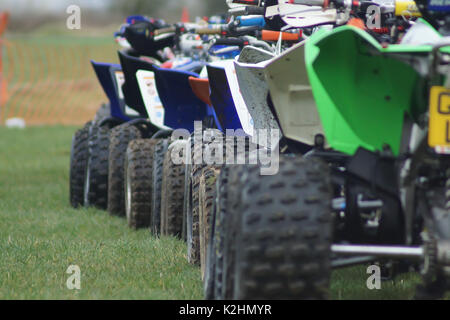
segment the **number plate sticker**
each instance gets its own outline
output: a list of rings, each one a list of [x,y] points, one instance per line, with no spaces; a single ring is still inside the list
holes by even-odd
[[[429,146],[435,148],[438,153],[450,153],[450,89],[443,87],[435,86],[431,88],[430,96],[429,129],[428,142]]]

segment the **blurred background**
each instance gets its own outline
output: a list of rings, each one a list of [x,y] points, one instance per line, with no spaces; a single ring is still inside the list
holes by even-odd
[[[7,119],[16,118],[24,119],[27,125],[44,125],[53,124],[80,125],[91,119],[98,108],[106,99],[90,65],[90,60],[105,62],[118,62],[117,53],[119,46],[114,42],[113,34],[128,15],[137,14],[163,19],[170,23],[180,21],[183,9],[187,8],[191,20],[200,17],[224,13],[228,10],[224,0],[1,0],[0,5],[0,46],[0,126],[4,125]],[[66,11],[69,5],[78,5],[81,10],[81,30],[70,30],[65,26],[69,15]],[[1,24],[5,24],[8,19],[7,27],[1,33]]]

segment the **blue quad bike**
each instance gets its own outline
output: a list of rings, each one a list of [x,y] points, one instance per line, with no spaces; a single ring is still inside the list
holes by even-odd
[[[116,128],[117,135],[111,137],[108,201],[108,209],[115,208],[125,213],[130,227],[137,228],[149,227],[154,234],[159,234],[162,228],[164,234],[168,232],[166,227],[167,220],[175,219],[176,204],[181,202],[175,201],[174,197],[182,197],[184,193],[184,170],[175,167],[173,163],[171,167],[165,168],[163,163],[169,164],[171,151],[177,142],[172,147],[170,139],[174,129],[184,129],[186,133],[191,134],[194,130],[194,122],[199,121],[207,127],[217,127],[218,123],[214,110],[194,94],[191,85],[192,79],[198,78],[203,64],[193,60],[174,69],[163,68],[123,51],[119,55],[125,74],[125,81],[124,90],[133,90],[136,94],[132,97],[139,97],[147,107],[149,118],[124,124]],[[156,90],[159,101],[159,105],[151,102],[151,92]],[[123,157],[123,163],[116,161],[119,157]],[[123,172],[122,181],[117,178]],[[115,144],[121,147],[115,149]]]
[[[72,140],[70,168],[70,202],[73,207],[88,206],[93,206],[103,209],[107,208],[109,141],[115,127],[128,122],[137,123],[149,117],[142,102],[134,97],[135,93],[129,90],[121,90],[125,79],[123,71],[120,65],[108,63],[101,63],[92,61],[92,65],[99,81],[109,101],[100,108],[92,121],[87,122],[84,127],[77,131]],[[139,40],[143,37],[143,30],[152,30],[166,26],[165,22],[138,16],[133,16],[128,18],[126,23],[115,36],[117,41],[123,46],[130,48],[141,49]],[[173,45],[174,39],[172,35],[156,41],[151,39],[146,42],[148,48],[144,53],[156,59],[164,60],[164,56],[160,55],[160,51],[167,46]]]

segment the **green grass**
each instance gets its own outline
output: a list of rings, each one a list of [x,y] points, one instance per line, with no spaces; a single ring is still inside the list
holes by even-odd
[[[68,173],[71,137],[76,129],[61,127],[37,127],[24,130],[11,130],[0,128],[0,275],[0,299],[202,299],[202,286],[199,269],[186,263],[184,243],[172,238],[155,239],[145,230],[136,232],[129,229],[124,219],[111,217],[107,213],[94,210],[75,210],[70,208],[68,200]],[[73,264],[81,267],[81,291],[73,291],[66,289],[67,268]]]
[[[342,299],[375,300],[397,300],[412,299],[414,295],[416,285],[420,283],[420,279],[419,275],[412,273],[399,275],[394,280],[382,281],[380,290],[375,289],[371,290],[368,289],[366,283],[370,275],[366,273],[366,268],[362,267],[354,267],[335,271],[332,275],[332,282],[331,286],[332,298],[340,300]]]
[[[71,138],[76,128],[70,127],[32,127],[24,130],[0,129],[0,299],[201,299],[203,295],[199,268],[186,263],[186,246],[182,241],[165,237],[159,239],[152,237],[146,229],[138,232],[129,229],[124,219],[110,216],[105,212],[89,209],[75,210],[70,207],[68,199],[68,174]],[[381,290],[368,290],[366,286],[368,275],[364,267],[355,267],[334,272],[332,276],[331,294],[333,299],[411,299],[414,293],[414,288],[421,280],[416,274],[405,274],[393,281],[383,282]],[[66,271],[70,265],[78,265],[81,269],[81,291],[67,290],[66,283],[69,276]]]

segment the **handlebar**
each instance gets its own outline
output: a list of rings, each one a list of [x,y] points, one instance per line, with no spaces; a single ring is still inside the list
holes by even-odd
[[[236,25],[239,26],[243,27],[250,26],[255,26],[264,27],[266,24],[264,16],[260,15],[261,16],[245,17],[237,17],[235,21]]]
[[[207,28],[209,27],[201,28],[196,28],[194,32],[200,35],[214,35],[221,34],[225,31],[223,27],[221,26],[214,26],[216,27]]]
[[[256,6],[260,6],[261,4],[261,0],[232,0],[232,3],[236,4],[240,4]]]
[[[261,39],[265,41],[278,41],[280,37],[280,33],[281,35],[281,39],[284,41],[300,41],[302,38],[302,33],[294,33],[282,32],[266,30],[262,30],[261,35]]]
[[[313,6],[320,6],[325,8],[328,7],[330,1],[328,0],[290,0],[289,3],[292,4],[297,4]]]
[[[155,36],[158,36],[163,34],[176,32],[177,28],[175,27],[167,27],[169,28],[164,28],[155,30],[154,33]]]
[[[212,40],[211,44],[214,45],[237,46],[242,47],[243,47],[249,44],[249,41],[245,39],[235,38],[218,38],[213,40]]]

